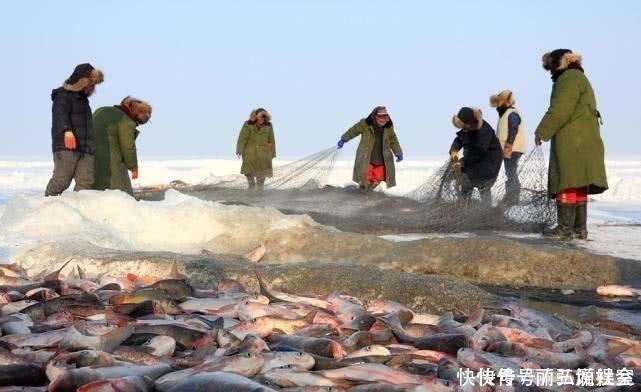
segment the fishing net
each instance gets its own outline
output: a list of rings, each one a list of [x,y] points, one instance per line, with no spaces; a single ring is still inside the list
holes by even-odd
[[[317,189],[326,185],[328,177],[332,170],[341,151],[334,146],[287,164],[273,168],[273,170],[268,170],[253,174],[257,178],[264,178],[264,188],[266,190],[303,189]],[[247,189],[248,185],[247,178],[242,175],[238,175],[223,177],[219,177],[211,175],[200,184],[201,188],[209,186],[214,187],[232,189]]]
[[[539,232],[544,228],[554,224],[556,220],[554,202],[547,195],[547,164],[541,147],[536,147],[528,154],[521,157],[517,171],[520,187],[507,179],[503,170],[492,187],[489,197],[484,200],[476,188],[468,198],[463,191],[467,178],[449,159],[420,186],[406,196],[423,203],[431,231],[442,232],[473,231],[478,230],[514,230],[532,232]]]

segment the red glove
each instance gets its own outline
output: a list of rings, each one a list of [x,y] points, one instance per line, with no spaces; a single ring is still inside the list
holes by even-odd
[[[138,174],[138,169],[135,169],[131,170],[131,178],[134,180],[138,179],[139,173]]]
[[[68,130],[64,132],[64,142],[65,148],[72,150],[75,150],[77,146],[76,144],[76,140],[74,134],[69,130]]]

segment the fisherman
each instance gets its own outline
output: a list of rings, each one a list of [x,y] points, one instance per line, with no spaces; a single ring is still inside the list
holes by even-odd
[[[450,157],[454,168],[461,171],[461,191],[463,200],[469,200],[474,189],[478,188],[483,205],[491,205],[491,188],[495,182],[501,166],[503,154],[499,141],[492,127],[483,119],[481,110],[468,107],[463,107],[452,119],[454,126],[459,129],[450,148]],[[460,160],[458,152],[463,149],[463,156]]]
[[[139,170],[135,140],[139,134],[137,127],[149,121],[152,111],[151,106],[146,102],[127,96],[121,101],[120,105],[104,107],[97,109],[93,116],[96,146],[94,182],[92,188],[98,190],[114,189],[123,191],[133,196],[133,190],[128,171],[130,171],[132,180],[138,179]]]
[[[353,181],[359,184],[360,190],[372,191],[384,180],[388,189],[396,185],[393,153],[396,157],[396,162],[401,162],[403,158],[403,153],[397,137],[394,130],[393,123],[384,106],[377,106],[367,118],[362,119],[344,133],[337,144],[339,149],[343,147],[344,143],[360,135],[360,141],[356,154],[353,172]]]
[[[52,148],[54,159],[54,171],[45,191],[45,196],[58,196],[67,189],[73,179],[75,183],[74,191],[86,190],[90,189],[94,180],[94,158],[95,148],[93,131],[92,114],[88,98],[93,94],[96,85],[103,82],[103,73],[87,62],[76,66],[72,74],[64,83],[62,87],[53,90],[51,94],[52,103]]]
[[[505,195],[503,202],[506,206],[515,205],[519,203],[521,185],[517,173],[518,163],[521,157],[526,152],[525,126],[520,113],[514,106],[515,102],[514,94],[508,90],[504,90],[497,94],[490,97],[490,105],[496,109],[499,115],[499,119],[497,127],[497,136],[503,150],[503,158],[506,177],[507,177]]]
[[[270,115],[264,108],[258,108],[251,112],[249,120],[244,123],[242,127],[238,138],[236,152],[239,159],[242,158],[241,174],[245,175],[247,179],[249,191],[257,191],[262,194],[264,187],[265,179],[273,176],[272,161],[276,156],[275,140],[273,128]]]
[[[556,199],[558,226],[543,233],[564,240],[571,240],[573,235],[580,239],[587,239],[587,210],[588,194],[599,194],[608,189],[604,158],[604,146],[600,134],[599,122],[600,118],[593,89],[582,68],[582,57],[568,49],[557,49],[544,55],[542,59],[544,69],[551,73],[553,85],[549,108],[537,128],[535,134],[535,142],[538,146],[544,141],[551,140],[548,182],[548,194]]]

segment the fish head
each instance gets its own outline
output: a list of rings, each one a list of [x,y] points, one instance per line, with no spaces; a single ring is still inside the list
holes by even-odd
[[[169,336],[159,335],[149,340],[145,345],[153,349],[152,355],[161,356],[173,356],[176,347],[176,343],[175,339]]]
[[[222,330],[218,330],[217,336],[216,338],[217,342],[220,347],[224,347],[228,345],[236,345],[240,344],[241,340],[233,333],[230,331],[224,330],[220,329]]]
[[[492,326],[485,324],[474,333],[469,339],[469,344],[470,348],[481,351],[487,349],[490,345],[498,340],[505,340],[505,338],[501,339],[496,338],[501,335],[493,332],[497,331]]]
[[[229,370],[233,370],[234,373],[241,374],[247,377],[254,376],[260,371],[264,364],[264,357],[259,353],[244,352],[229,357],[225,368]]]
[[[237,305],[236,309],[240,320],[243,321],[249,320],[267,315],[267,313],[263,307],[264,305],[257,302],[254,302],[247,300],[241,302]]]
[[[309,354],[299,351],[283,351],[281,352],[277,351],[270,354],[281,363],[288,365],[291,369],[298,370],[308,370],[312,368],[315,364],[315,359]]]
[[[250,295],[244,298],[245,301],[255,302],[261,304],[267,305],[270,301],[269,300],[266,296],[258,294],[253,294],[255,295]]]
[[[477,371],[482,368],[486,368],[490,367],[491,363],[478,352],[470,348],[464,348],[459,349],[457,353],[457,360],[463,365],[468,368],[472,370]]]

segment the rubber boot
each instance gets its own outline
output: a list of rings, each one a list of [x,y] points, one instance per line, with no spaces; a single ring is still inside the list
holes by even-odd
[[[571,204],[573,205],[567,204],[557,203],[557,217],[558,223],[556,227],[548,230],[544,230],[543,235],[550,237],[556,237],[562,241],[571,241],[576,218],[577,205]]]
[[[586,240],[588,236],[587,225],[587,203],[580,203],[576,205],[576,214],[574,226],[574,237],[582,240]]]
[[[264,190],[265,178],[257,178],[256,184],[257,188],[257,193],[262,194]]]
[[[246,176],[248,184],[248,188],[249,192],[254,192],[256,188],[256,182],[254,177],[252,176]]]

